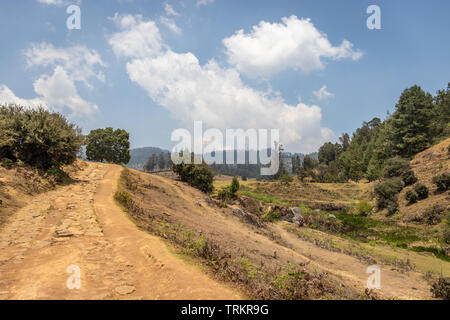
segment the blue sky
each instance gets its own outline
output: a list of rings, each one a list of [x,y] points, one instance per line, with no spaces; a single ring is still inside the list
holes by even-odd
[[[416,83],[432,94],[445,87],[450,80],[450,42],[448,37],[450,2],[445,0],[421,1],[370,1],[344,0],[272,1],[194,0],[172,1],[118,0],[33,0],[0,2],[0,102],[17,102],[34,106],[42,104],[67,116],[87,133],[94,128],[110,126],[130,131],[132,147],[158,146],[170,149],[176,144],[169,139],[175,128],[191,128],[193,120],[203,120],[205,127],[230,128],[279,128],[288,151],[313,152],[323,141],[336,139],[343,132],[352,132],[364,122],[376,116],[384,118],[388,109],[392,112],[402,90]],[[66,7],[75,3],[81,8],[81,30],[68,30]],[[373,3],[381,8],[381,30],[368,30],[366,8]]]

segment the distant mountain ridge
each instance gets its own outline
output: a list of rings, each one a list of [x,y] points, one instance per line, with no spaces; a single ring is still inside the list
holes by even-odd
[[[144,165],[153,154],[159,155],[161,152],[168,154],[169,150],[162,149],[158,147],[142,147],[144,148],[140,148],[130,149],[130,160],[127,165],[127,167],[128,167],[139,170],[143,170]]]

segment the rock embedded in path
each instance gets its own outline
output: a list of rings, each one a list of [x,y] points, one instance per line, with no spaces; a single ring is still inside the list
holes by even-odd
[[[124,285],[126,286],[120,286],[115,288],[116,293],[120,294],[121,295],[125,295],[133,293],[136,289],[134,286]]]

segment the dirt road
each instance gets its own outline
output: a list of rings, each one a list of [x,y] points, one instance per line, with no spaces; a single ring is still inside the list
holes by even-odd
[[[139,230],[115,204],[112,199],[122,167],[95,163],[88,163],[86,168],[76,174],[77,182],[37,196],[25,207],[16,212],[0,231],[0,299],[240,299],[240,295],[231,289],[213,280],[196,268],[171,254],[160,239]],[[76,274],[80,272],[80,283]]]

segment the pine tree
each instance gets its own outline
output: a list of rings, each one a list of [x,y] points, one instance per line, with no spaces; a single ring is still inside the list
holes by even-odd
[[[428,147],[432,139],[432,132],[431,128],[433,116],[433,98],[429,93],[425,93],[419,86],[416,85],[407,89],[402,93],[396,106],[396,110],[392,117],[392,134],[391,138],[394,145],[394,152],[398,155],[405,157],[410,157]]]

